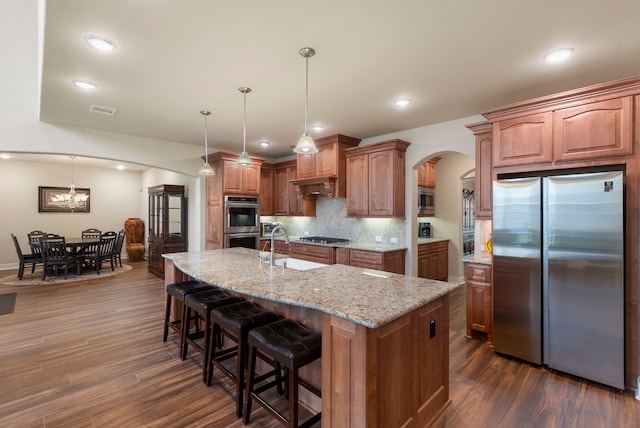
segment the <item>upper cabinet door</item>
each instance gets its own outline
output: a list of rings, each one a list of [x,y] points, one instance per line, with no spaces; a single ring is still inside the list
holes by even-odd
[[[494,167],[549,163],[552,163],[552,113],[548,112],[495,122],[493,128],[494,135],[493,142],[493,160]]]
[[[306,154],[302,153],[297,155],[297,178],[311,178],[316,176],[316,154]]]
[[[368,180],[369,174],[368,154],[362,154],[360,155],[351,156],[346,159],[347,166],[346,169],[346,176],[348,184],[347,189],[347,216],[367,216],[369,213],[369,184]]]
[[[374,216],[394,216],[394,183],[394,159],[395,151],[390,150],[371,153],[369,157],[369,215]]]
[[[608,156],[615,156],[628,155],[632,153],[632,140],[633,100],[632,96],[628,96],[554,111],[553,116],[554,129],[553,133],[554,147],[554,161],[568,161],[598,158]]]

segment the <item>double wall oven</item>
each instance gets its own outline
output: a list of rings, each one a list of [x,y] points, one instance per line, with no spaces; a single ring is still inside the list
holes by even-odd
[[[260,237],[260,211],[259,198],[255,197],[235,196],[225,196],[224,209],[224,248],[241,247],[259,249]]]

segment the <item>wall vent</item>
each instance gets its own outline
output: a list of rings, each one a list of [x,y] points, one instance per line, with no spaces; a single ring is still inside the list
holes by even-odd
[[[117,110],[114,108],[103,106],[95,105],[91,105],[89,111],[90,111],[94,113],[105,114],[111,116],[115,114]]]

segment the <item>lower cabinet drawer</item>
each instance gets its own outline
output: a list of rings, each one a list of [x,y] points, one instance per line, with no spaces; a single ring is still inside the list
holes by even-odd
[[[383,268],[383,253],[368,251],[354,250],[350,250],[350,265],[353,266],[373,269],[382,270]]]
[[[292,243],[291,246],[291,257],[298,258],[305,260],[328,264],[335,264],[335,248],[326,246]]]

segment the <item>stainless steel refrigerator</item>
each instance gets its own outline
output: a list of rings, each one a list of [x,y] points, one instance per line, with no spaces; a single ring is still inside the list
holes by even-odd
[[[495,351],[624,390],[624,174],[621,170],[557,176],[504,179],[493,181],[493,238],[494,329],[493,334]]]

